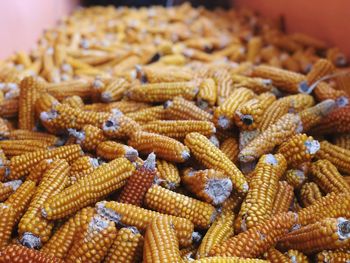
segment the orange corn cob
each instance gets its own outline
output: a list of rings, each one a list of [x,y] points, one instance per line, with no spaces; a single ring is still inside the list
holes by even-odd
[[[115,239],[104,261],[104,262],[109,263],[127,263],[140,262],[142,258],[142,255],[144,239],[137,229],[133,227],[124,227],[119,230]]]
[[[276,99],[275,95],[271,93],[263,93],[258,96],[248,101],[240,106],[236,111],[234,116],[236,125],[243,130],[252,130],[257,129],[260,125],[264,113],[267,109]]]
[[[317,184],[313,182],[308,182],[303,185],[300,190],[300,200],[303,206],[306,207],[307,207],[315,203],[320,199],[322,198],[322,194]]]
[[[81,145],[82,149],[88,151],[95,151],[99,144],[106,140],[106,138],[104,135],[102,130],[94,126],[90,125],[84,125],[80,131],[78,131],[74,129],[68,129],[69,134],[74,137],[76,138],[76,143]]]
[[[335,109],[331,112],[324,118],[321,121],[317,126],[314,131],[318,133],[319,134],[342,133],[346,133],[350,132],[350,106],[346,106],[348,107],[339,107]]]
[[[38,140],[43,141],[49,144],[50,145],[55,145],[59,143],[59,139],[55,136],[50,134],[39,132],[25,130],[17,129],[15,130],[11,130],[9,133],[8,138],[12,140]]]
[[[259,54],[263,44],[263,41],[261,37],[253,37],[249,39],[247,47],[247,58],[246,56],[247,61],[249,61],[253,63],[257,62],[259,59]]]
[[[151,263],[182,262],[182,261],[179,249],[179,244],[171,218],[165,217],[160,216],[152,220],[148,227],[145,235],[143,257],[143,263]]]
[[[294,230],[283,237],[281,239],[279,242],[279,246],[283,248],[289,248],[298,250],[304,253],[309,254],[322,251],[322,250],[333,249],[345,248],[349,245],[350,239],[350,221],[344,218],[340,217],[338,218],[327,218],[315,223],[304,226],[298,229]]]
[[[195,104],[189,101],[188,101],[181,97],[177,97],[172,100],[173,101],[168,101],[164,104],[165,114],[168,119],[177,120],[194,120],[211,121],[212,119],[212,115],[196,106]]]
[[[307,256],[305,255],[301,252],[297,250],[291,249],[286,252],[286,256],[288,256],[292,262],[304,263],[308,263],[310,262]]]
[[[182,120],[159,120],[157,121],[151,121],[141,126],[143,130],[148,132],[155,133],[163,135],[180,140],[183,140],[187,134],[193,132],[197,132],[206,136],[209,136],[216,132],[216,129],[213,123],[206,121]]]
[[[47,93],[42,93],[38,98],[36,101],[35,106],[35,117],[39,117],[41,113],[46,111],[47,112],[51,110],[54,106],[55,105],[59,103],[57,99],[51,95]]]
[[[347,183],[343,178],[343,176],[339,173],[337,169],[330,161],[326,160],[319,160],[316,162],[312,163],[311,168],[312,180],[326,193],[334,192],[338,193],[345,192],[350,193],[350,187]]]
[[[104,103],[97,103],[89,104],[84,106],[83,110],[89,111],[104,112],[110,112],[114,109],[118,109],[120,111],[125,114],[137,111],[151,107],[150,106],[150,105],[145,103],[126,100],[121,100],[121,101],[109,103],[108,104]]]
[[[190,100],[194,98],[198,92],[198,88],[194,83],[190,82],[173,82],[169,83],[158,83],[146,84],[138,86],[131,88],[128,92],[128,96],[131,100],[154,103],[159,102],[164,102],[172,99],[177,96],[181,96],[185,99],[189,99]]]
[[[0,203],[0,210],[2,217],[1,215],[0,222],[0,251],[6,247],[9,243],[15,224],[15,210],[13,206],[2,203]]]
[[[273,150],[274,147],[281,144],[300,131],[300,123],[301,125],[300,117],[297,115],[288,113],[282,117],[274,124],[261,133],[243,148],[239,154],[239,160],[243,162],[251,161],[260,157],[260,156]]]
[[[309,47],[307,46],[313,47],[317,49],[323,49],[327,48],[327,44],[324,42],[320,40],[310,36],[302,33],[294,33],[290,35],[290,38],[298,43],[299,43],[304,46]]]
[[[338,67],[339,67],[343,66],[347,64],[347,59],[345,55],[338,49],[340,48],[334,47],[333,48],[329,48],[327,51],[327,59],[328,59],[333,62],[332,63]]]
[[[146,80],[149,83],[153,83],[174,82],[183,82],[192,80],[193,76],[190,71],[187,70],[179,67],[174,67],[170,66],[166,67],[162,66],[158,67],[152,66],[146,66],[144,67],[140,67],[137,69],[141,75],[141,78]]]
[[[29,174],[26,178],[26,180],[34,181],[37,186],[41,181],[43,177],[43,175],[53,161],[52,159],[44,159],[35,165],[34,169],[31,170]]]
[[[142,131],[136,131],[128,141],[128,145],[135,148],[140,152],[146,154],[150,154],[148,153],[154,152],[158,157],[168,161],[179,162],[183,162],[187,160],[190,156],[190,152],[188,148],[184,145],[176,140],[166,136]]]
[[[349,174],[350,172],[350,150],[345,149],[330,143],[327,141],[321,141],[320,143],[321,149],[317,152],[316,157],[318,159],[325,159],[329,161],[335,166],[336,166],[339,171],[342,172]]]
[[[223,173],[231,179],[234,188],[238,191],[243,193],[247,192],[249,188],[244,176],[241,172],[230,160],[222,151],[216,147],[204,136],[198,133],[191,133],[186,136],[185,140],[185,144],[189,147],[195,158],[205,165],[207,168],[214,169]]]
[[[92,172],[92,173],[78,181],[74,184],[68,187],[58,194],[48,199],[44,204],[41,212],[44,217],[50,220],[63,218],[90,204],[92,204],[116,190],[122,187],[126,183],[126,179],[132,174],[134,167],[126,158],[118,158],[106,164],[101,165]]]
[[[51,197],[56,195],[62,191],[68,183],[69,164],[63,160],[54,160],[45,172],[41,181],[35,193],[27,211],[21,219],[18,227],[18,231],[21,238],[21,243],[30,248],[36,248],[41,247],[41,245],[49,240],[53,226],[53,224],[41,216],[41,209],[44,203]]]
[[[349,252],[337,251],[322,251],[317,254],[317,262],[320,263],[328,262],[337,263],[342,263],[347,261],[350,260],[350,254]]]
[[[217,256],[219,257],[212,257],[204,258],[192,261],[190,262],[199,263],[223,263],[221,262],[230,263],[265,263],[269,262],[269,261],[258,259],[247,258],[231,257],[223,257]]]
[[[204,201],[211,204],[215,205],[219,205],[227,199],[231,193],[232,189],[232,183],[229,178],[221,172],[213,170],[215,169],[199,170],[197,171],[190,168],[186,170],[184,174],[181,178],[181,180],[188,190],[190,190],[195,196]]]
[[[145,195],[153,183],[156,175],[156,157],[154,153],[150,153],[146,161],[141,166],[136,168],[136,169],[127,181],[126,185],[123,188],[117,200],[122,203],[127,203],[142,207]]]
[[[92,84],[93,83],[80,79],[76,80],[71,80],[58,83],[51,83],[47,85],[47,92],[54,97],[60,101],[68,97],[74,96],[78,96],[82,98],[82,99],[91,98]]]
[[[266,253],[266,259],[270,261],[272,263],[289,263],[291,262],[289,258],[285,255],[281,253],[281,252],[274,248],[270,248]]]
[[[287,167],[287,163],[283,155],[279,154],[274,155],[268,154],[261,157],[254,171],[254,175],[250,181],[250,187],[246,197],[242,204],[237,218],[235,224],[235,228],[238,232],[245,231],[255,226],[260,222],[267,220],[272,216],[273,202],[277,192],[279,179],[280,179]]]
[[[97,203],[96,208],[99,214],[110,219],[118,224],[137,227],[136,228],[141,231],[145,231],[147,227],[151,222],[155,218],[162,216],[169,217],[173,222],[177,237],[181,246],[185,247],[191,245],[194,231],[194,225],[190,220],[183,218],[163,214],[128,204],[125,204],[112,201],[108,202],[105,201]]]
[[[128,89],[130,84],[124,79],[122,78],[116,78],[109,82],[103,90],[101,94],[101,100],[104,102],[111,102],[120,100]]]
[[[146,123],[150,121],[152,121],[161,120],[166,118],[164,106],[155,106],[153,107],[146,108],[138,111],[132,112],[125,115],[130,118],[139,123]]]
[[[317,81],[323,77],[330,74],[334,71],[335,67],[334,66],[329,60],[325,59],[319,59],[313,66],[309,73],[308,73],[306,77],[307,79],[307,83],[309,86]]]
[[[239,147],[237,139],[233,137],[229,137],[222,142],[220,146],[220,150],[234,163],[237,163],[238,159]]]
[[[18,98],[14,98],[12,99],[7,99],[0,103],[0,116],[5,118],[9,118],[14,117],[17,115],[19,106],[19,102]]]
[[[290,185],[285,181],[279,181],[278,184],[277,192],[276,192],[274,200],[271,214],[274,215],[285,212],[288,212],[294,198],[294,190],[292,186]]]
[[[339,134],[341,135],[337,135],[334,139],[334,144],[340,147],[345,149],[350,150],[350,134]]]
[[[10,158],[10,157],[23,154],[30,152],[34,152],[36,151],[49,149],[51,145],[48,143],[44,141],[38,140],[4,140],[0,141],[0,147],[4,152],[6,156]]]
[[[111,246],[117,234],[117,230],[114,223],[104,218],[99,215],[94,215],[90,221],[82,225],[77,234],[76,233],[76,238],[65,260],[67,262],[88,262],[95,263],[101,262],[108,252],[108,250]],[[94,248],[92,253],[91,248]]]
[[[171,190],[177,188],[179,185],[181,180],[178,169],[175,165],[167,161],[158,159],[157,162],[157,179],[162,186]]]
[[[109,161],[120,157],[124,157],[131,161],[135,161],[137,159],[138,155],[138,151],[133,148],[129,146],[112,141],[105,141],[103,142],[102,142],[97,146],[96,151],[97,156],[98,156]]]
[[[4,201],[14,192],[19,188],[22,183],[22,181],[20,180],[15,180],[13,181],[6,182],[4,183],[0,183],[0,201]]]
[[[80,97],[76,95],[72,96],[66,98],[62,100],[62,104],[65,104],[73,108],[80,108],[80,109],[84,108],[85,105],[81,97]]]
[[[15,263],[26,262],[47,263],[64,263],[64,261],[55,257],[50,256],[36,250],[30,249],[20,245],[16,245],[12,244],[12,245],[7,246],[4,250],[0,251],[0,262],[2,263],[6,263],[10,262]]]
[[[8,178],[12,180],[13,179],[17,179],[30,173],[35,167],[39,162],[45,159],[65,159],[69,163],[71,163],[82,155],[82,151],[79,145],[69,145],[47,150],[41,150],[33,152],[26,153],[21,155],[12,157],[9,163],[10,174],[9,174]]]
[[[301,187],[304,184],[308,177],[307,176],[304,170],[296,169],[289,169],[291,170],[287,170],[284,176],[284,178],[287,182],[290,185],[295,189],[297,189]]]
[[[195,226],[201,228],[208,228],[211,223],[212,223],[216,216],[216,211],[214,207],[209,204],[202,202],[197,200],[161,187],[157,185],[153,185],[146,194],[145,199],[145,204],[150,208],[159,212],[175,216],[183,217],[188,219],[192,221]]]
[[[70,179],[70,183],[73,184],[77,182],[79,180],[87,176],[91,173],[99,166],[99,162],[96,158],[92,158],[88,156],[84,156],[79,158],[72,163],[70,167],[70,173],[69,175]]]
[[[231,127],[233,123],[233,119],[235,112],[241,104],[242,104],[248,101],[254,97],[254,92],[248,89],[244,88],[237,88],[239,89],[235,89],[232,93],[220,106],[215,109],[214,114],[214,121],[217,126],[224,129],[227,129]]]
[[[205,109],[209,106],[214,106],[217,100],[217,87],[215,81],[211,78],[207,78],[202,81],[200,85],[199,92],[197,96],[198,104],[201,108]]]
[[[9,171],[7,167],[9,161],[8,160],[3,151],[3,150],[0,149],[0,182],[4,182]]]
[[[348,99],[349,95],[344,90],[336,89],[332,88],[328,83],[324,82],[319,82],[313,91],[315,98],[318,101],[322,101],[328,99],[330,99],[337,100],[339,105],[345,104],[346,106]]]
[[[288,213],[284,213],[277,215],[266,221],[248,230],[228,239],[212,248],[209,254],[211,256],[235,256],[248,258],[250,257],[252,258],[260,256],[270,248],[274,246],[284,235],[286,235],[297,221],[297,217],[296,214],[290,212]]]

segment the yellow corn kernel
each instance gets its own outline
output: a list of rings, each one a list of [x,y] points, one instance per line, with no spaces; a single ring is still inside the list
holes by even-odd
[[[326,160],[319,160],[311,164],[311,170],[312,180],[326,193],[334,192],[338,193],[345,192],[350,193],[350,187],[347,183],[343,178],[343,176],[339,173],[337,169],[330,161]]]
[[[30,152],[34,152],[40,150],[44,150],[49,149],[51,145],[48,143],[44,141],[38,140],[3,140],[1,141],[0,142],[0,148],[3,150],[7,157],[11,158],[13,156],[24,154]]]
[[[8,204],[0,203],[0,210],[2,217],[1,215],[0,222],[0,250],[4,249],[8,244],[9,244],[12,232],[15,225],[15,210],[13,206]]]
[[[12,180],[13,179],[17,179],[28,174],[33,170],[34,170],[36,165],[41,161],[45,159],[54,159],[52,160],[61,159],[65,159],[69,163],[71,163],[82,155],[82,151],[79,145],[69,145],[67,146],[63,146],[47,150],[42,150],[31,152],[16,156],[12,157],[9,163],[10,174],[9,174],[8,178]]]
[[[270,248],[266,253],[266,259],[270,261],[272,263],[289,263],[291,262],[289,258],[285,255],[283,254],[278,250],[274,248]],[[297,260],[296,262],[298,262]]]
[[[120,100],[124,95],[124,94],[128,89],[130,85],[125,79],[121,78],[116,78],[109,82],[103,90],[101,94],[101,99],[102,101],[107,103]]]
[[[166,136],[142,131],[136,131],[128,141],[128,145],[136,149],[140,152],[146,154],[150,154],[148,153],[154,152],[158,157],[168,161],[179,162],[183,162],[187,160],[190,156],[190,152],[188,148],[184,145],[176,140]]]
[[[59,138],[53,135],[41,132],[32,131],[17,129],[15,130],[11,130],[9,133],[8,138],[12,140],[39,140],[47,143],[50,145],[55,145],[59,144]]]
[[[220,149],[231,161],[232,162],[236,164],[238,160],[239,147],[237,139],[234,137],[229,137],[222,142],[220,146]]]
[[[269,219],[272,215],[272,211],[276,194],[277,194],[278,182],[281,177],[287,168],[287,164],[285,159],[282,154],[271,155],[273,154],[268,154],[261,157],[254,171],[254,174],[249,184],[250,187],[246,197],[242,204],[237,218],[235,224],[235,228],[238,232],[245,231],[255,226],[261,222]]]
[[[245,87],[253,91],[258,94],[271,91],[273,86],[272,85],[272,81],[268,79],[259,78],[255,78],[238,75],[234,75],[233,74],[232,79],[234,83],[234,88]]]
[[[169,162],[164,160],[159,160],[158,158],[157,163],[157,179],[162,186],[171,190],[172,190],[178,187],[180,183],[181,179],[179,173],[179,171],[175,164]]]
[[[105,141],[103,142],[102,142],[97,146],[96,151],[97,156],[109,161],[120,157],[124,157],[131,161],[135,161],[137,159],[138,155],[138,151],[131,147],[114,141]]]
[[[66,97],[66,98],[62,100],[62,104],[65,104],[73,108],[82,108],[80,109],[84,108],[85,105],[81,97],[80,97],[76,95],[68,97]]]
[[[128,204],[125,204],[112,201],[108,202],[104,201],[100,202],[96,205],[97,212],[103,216],[108,218],[113,221],[123,226],[132,226],[136,227],[139,231],[145,231],[147,227],[151,222],[154,218],[162,216],[168,217],[172,220],[180,246],[185,247],[191,245],[194,232],[194,227],[193,223],[189,220],[181,217],[172,216],[163,214]]]
[[[308,85],[311,85],[323,77],[332,73],[334,73],[333,72],[335,68],[333,64],[328,60],[326,59],[319,59],[312,67],[310,71],[306,76]]]
[[[127,263],[140,262],[142,258],[142,255],[144,239],[137,229],[133,227],[124,227],[119,230],[115,239],[104,261],[107,263],[111,262],[116,263],[120,262],[121,263]]]
[[[75,183],[79,180],[87,176],[95,170],[99,165],[98,159],[87,156],[84,156],[79,158],[72,163],[70,167],[70,175],[69,173],[70,180],[70,184],[74,184]],[[30,177],[26,178],[29,179],[29,178]]]
[[[337,251],[322,251],[317,254],[317,263],[331,262],[336,263],[341,263],[350,260],[350,254],[349,252]]]
[[[316,183],[312,182],[308,182],[303,185],[300,190],[300,200],[303,206],[306,207],[307,207],[315,203],[320,199],[322,198],[322,194],[321,191]]]
[[[165,111],[165,110],[163,106],[153,106],[155,107],[151,107],[143,109],[126,114],[126,116],[141,124],[146,123],[152,121],[161,120],[166,118]]]
[[[69,134],[74,137],[75,137],[75,143],[80,144],[83,150],[90,151],[95,151],[99,144],[106,140],[106,138],[102,130],[94,126],[90,125],[84,125],[81,130],[72,129],[68,129]]]
[[[186,169],[181,179],[181,180],[187,189],[200,199],[208,203],[215,205],[219,205],[227,199],[231,193],[232,189],[232,183],[229,178],[221,172],[213,170],[215,169],[199,170],[197,171],[190,168]]]
[[[323,250],[332,249],[347,248],[350,242],[350,238],[349,235],[350,231],[349,227],[350,225],[350,221],[341,217],[336,218],[327,218],[315,223],[304,226],[298,229],[292,231],[280,239],[279,244],[282,248],[295,249],[304,253],[308,254],[315,253],[319,252]]]
[[[214,106],[217,100],[217,87],[215,81],[211,78],[207,78],[202,81],[200,85],[199,92],[197,97],[198,103],[201,108],[205,109],[210,106]]]
[[[185,68],[170,66],[159,65],[161,66],[148,66],[140,67],[137,69],[141,75],[143,80],[144,79],[149,83],[154,83],[175,82],[184,82],[189,81],[193,79],[193,74],[191,74],[191,71],[185,69]]]
[[[241,104],[242,104],[248,101],[254,97],[254,92],[248,89],[244,88],[237,88],[239,89],[235,89],[232,93],[220,106],[215,109],[214,114],[214,122],[217,126],[221,128],[226,129],[230,128],[233,124],[233,119],[235,112]]]
[[[41,209],[43,205],[49,198],[58,194],[65,188],[68,183],[69,164],[63,160],[54,160],[45,172],[41,181],[25,214],[21,219],[18,227],[18,231],[21,238],[21,243],[26,246],[32,248],[37,248],[42,246],[42,244],[48,241],[50,237],[53,226],[53,222],[50,222],[41,215]]]
[[[198,133],[191,133],[186,136],[185,140],[185,144],[189,147],[195,158],[206,166],[207,168],[214,169],[223,173],[231,179],[233,187],[238,191],[244,193],[248,191],[248,184],[244,176],[241,172],[230,160],[221,150],[216,147],[204,136]]]
[[[334,143],[335,145],[345,149],[350,150],[350,134],[339,134],[341,135],[337,135],[334,139]]]
[[[304,263],[308,263],[310,262],[307,256],[301,252],[297,250],[294,249],[290,249],[284,254],[289,257],[292,262]]]

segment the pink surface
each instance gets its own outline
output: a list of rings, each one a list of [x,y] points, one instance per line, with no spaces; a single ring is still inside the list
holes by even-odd
[[[235,6],[244,6],[252,8],[260,12],[263,16],[275,18],[281,15],[285,15],[286,24],[288,32],[302,32],[319,38],[326,41],[331,45],[337,46],[350,57],[350,0],[274,0],[232,0]]]
[[[26,51],[33,47],[36,41],[44,29],[54,26],[59,18],[69,13],[76,5],[78,1],[76,0],[0,0],[0,60],[10,55],[15,51],[24,50]]]

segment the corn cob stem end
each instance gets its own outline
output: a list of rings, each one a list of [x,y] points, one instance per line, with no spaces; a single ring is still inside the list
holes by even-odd
[[[25,246],[32,249],[35,248],[40,248],[42,245],[40,238],[29,232],[24,232],[26,233],[23,233],[21,240],[20,238],[20,243]]]

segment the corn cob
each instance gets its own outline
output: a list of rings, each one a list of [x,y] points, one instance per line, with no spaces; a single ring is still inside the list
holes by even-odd
[[[327,51],[327,59],[328,59],[333,62],[332,63],[338,67],[341,67],[347,64],[347,59],[345,55],[338,49],[340,48],[335,47],[333,48],[329,48]]]
[[[75,96],[71,96],[66,98],[62,100],[62,104],[64,104],[69,106],[73,108],[84,108],[85,105],[81,97],[74,95]]]
[[[13,229],[15,225],[15,210],[13,206],[2,203],[0,203],[0,210],[2,217],[1,215],[0,222],[0,251],[6,247],[9,243]]]
[[[124,79],[122,78],[115,78],[117,79],[113,79],[110,83],[109,82],[103,90],[101,94],[101,100],[104,102],[111,102],[120,100],[128,89],[130,84]]]
[[[200,85],[199,92],[197,96],[198,104],[201,108],[205,109],[209,106],[214,106],[217,100],[217,87],[215,81],[211,78],[207,78],[202,81]]]
[[[314,131],[319,134],[342,133],[346,133],[350,132],[350,106],[346,106],[348,107],[339,107],[335,109],[331,112],[324,118],[321,121],[317,126]]]
[[[26,180],[34,181],[37,186],[41,181],[45,172],[53,161],[52,159],[44,159],[35,165],[34,169],[31,170],[29,174],[26,178]]]
[[[261,37],[253,37],[249,39],[247,47],[247,58],[246,56],[247,61],[249,61],[253,63],[257,62],[259,59],[259,54],[263,44],[263,41]]]
[[[346,105],[348,100],[348,94],[343,90],[335,89],[331,87],[328,83],[324,82],[319,82],[313,91],[315,99],[318,101],[322,101],[328,99],[330,99],[337,100],[339,105]]]
[[[53,224],[41,216],[41,208],[48,198],[61,192],[68,183],[69,164],[63,160],[57,160],[52,162],[45,172],[41,181],[26,212],[19,223],[18,230],[21,240],[20,240],[22,244],[30,248],[37,248],[42,246],[42,244],[48,241],[50,237]]]
[[[165,110],[163,106],[156,106],[147,108],[137,111],[126,114],[126,116],[130,118],[139,123],[146,123],[152,121],[161,120],[166,118],[165,115]]]
[[[9,161],[8,160],[3,151],[3,150],[0,149],[0,182],[4,182],[8,173],[8,169],[7,166]],[[0,191],[1,193],[1,189]],[[0,199],[1,201],[1,197]]]
[[[78,181],[74,184],[65,189],[57,195],[53,196],[46,201],[43,206],[42,213],[43,217],[51,220],[63,218],[90,204],[93,204],[101,198],[122,187],[126,183],[126,179],[132,174],[134,167],[126,158],[118,158],[106,164],[101,165],[92,172],[92,173]]]
[[[108,263],[109,262],[113,262],[117,263],[118,262],[127,263],[140,262],[142,258],[142,254],[144,239],[137,229],[133,227],[126,227],[120,229],[104,261],[104,262]]]
[[[174,82],[170,83],[155,83],[142,85],[131,88],[128,92],[128,97],[132,100],[143,102],[151,102],[149,103],[164,102],[172,99],[177,96],[181,96],[185,99],[189,99],[190,100],[194,98],[198,92],[198,88],[194,83],[190,82]]]
[[[175,165],[167,161],[158,159],[157,162],[157,179],[162,186],[171,190],[174,189],[179,186],[181,178],[180,177],[178,169]]]
[[[193,259],[193,258],[196,253],[198,248],[197,249],[197,245],[193,244],[192,245],[186,248],[184,248],[180,249],[180,255],[181,257],[184,261]]]
[[[145,202],[146,206],[150,208],[159,212],[175,216],[183,217],[188,219],[192,221],[196,227],[203,228],[208,228],[211,223],[212,223],[216,216],[216,211],[214,207],[209,204],[205,203],[189,197],[176,193],[169,190],[161,187],[157,185],[153,185],[146,194],[145,198]]]
[[[183,262],[180,253],[179,248],[179,244],[171,218],[165,217],[160,216],[152,220],[148,227],[145,235],[143,257],[143,263],[151,262],[149,263],[156,262]]]
[[[50,111],[53,107],[59,103],[59,102],[56,98],[45,92],[40,95],[36,101],[35,106],[35,117],[39,117],[41,113],[41,112]]]
[[[327,218],[315,223],[304,226],[289,233],[280,239],[279,244],[282,248],[288,248],[295,249],[307,254],[315,253],[319,252],[323,250],[344,248],[348,247],[350,240],[350,221],[344,218],[341,217],[337,218]]]
[[[69,134],[74,137],[75,137],[75,143],[81,145],[82,149],[88,151],[95,151],[98,145],[102,142],[106,140],[106,138],[102,130],[94,126],[90,125],[84,125],[80,131],[78,131],[75,129],[68,129]]]
[[[14,192],[19,188],[22,183],[22,181],[20,180],[15,180],[13,181],[6,182],[4,183],[0,183],[0,201],[4,201]]]
[[[269,261],[258,259],[243,258],[235,257],[223,257],[217,256],[219,257],[212,257],[204,258],[192,261],[190,262],[197,263],[265,263],[269,262]]]
[[[175,121],[167,120],[161,120],[157,121],[152,121],[142,125],[142,129],[148,132],[155,133],[163,135],[180,140],[183,140],[187,134],[193,132],[197,132],[206,136],[209,136],[215,133],[216,129],[213,123],[206,121],[181,120],[173,120]]]
[[[294,189],[298,189],[306,182],[307,178],[307,176],[304,170],[296,169],[289,169],[291,170],[287,170],[285,174],[283,179],[287,181],[287,183],[293,187]]]
[[[231,127],[233,123],[233,119],[235,112],[241,104],[242,104],[248,101],[254,97],[254,92],[248,89],[244,88],[237,88],[239,89],[235,89],[232,93],[220,106],[215,109],[214,114],[214,123],[219,127],[225,129],[227,129]]]
[[[307,207],[315,203],[322,198],[322,194],[317,184],[313,182],[308,182],[303,185],[300,190],[300,200],[303,206],[306,207]]]
[[[85,81],[80,79],[78,80],[74,80],[66,81],[58,83],[51,83],[47,85],[47,92],[54,97],[60,101],[68,97],[74,96],[78,96],[82,98],[82,99],[86,99],[91,97],[92,83],[88,81]]]
[[[236,125],[243,130],[252,130],[257,129],[260,125],[264,113],[267,109],[276,99],[275,95],[271,93],[263,93],[256,97],[250,100],[238,107],[236,111],[234,116]]]
[[[125,145],[112,141],[106,141],[102,142],[97,146],[96,151],[97,156],[98,156],[109,161],[120,157],[124,157],[131,161],[135,161],[137,159],[138,155],[138,151],[133,148],[129,146]]]
[[[59,143],[59,139],[55,136],[50,134],[39,132],[30,131],[26,130],[16,129],[17,130],[12,130],[9,132],[8,139],[13,140],[39,140],[47,143],[50,145],[55,145]]]
[[[177,67],[170,67],[172,66],[164,67],[165,66],[157,67],[148,66],[144,67],[140,67],[136,70],[138,70],[140,74],[142,79],[144,79],[149,83],[154,83],[175,82],[183,82],[192,80],[193,76],[193,74],[191,74],[191,71]]]
[[[274,200],[271,215],[276,215],[280,213],[288,212],[294,198],[294,190],[292,186],[290,185],[285,181],[279,181],[278,184],[277,192],[276,192]]]
[[[312,163],[311,168],[312,180],[326,193],[334,192],[338,193],[345,192],[350,193],[350,187],[340,174],[337,169],[330,161],[326,160],[319,160],[316,162]]]
[[[307,81],[307,83],[309,86],[317,81],[323,77],[332,73],[334,73],[333,72],[335,68],[334,66],[329,60],[325,59],[319,59],[313,66],[311,70],[307,75],[306,77]]]
[[[350,150],[350,134],[339,134],[341,135],[337,135],[334,139],[334,143],[335,145],[345,149]]]
[[[243,175],[239,169],[231,162],[225,154],[216,147],[204,136],[198,133],[191,133],[186,136],[185,140],[185,144],[189,147],[195,158],[204,164],[207,168],[214,169],[221,172],[230,177],[234,188],[238,191],[244,193],[248,191],[248,185]]]
[[[217,171],[213,169],[203,170],[199,170],[197,171],[190,168],[185,171],[183,176],[182,176],[181,180],[188,190],[190,190],[195,196],[204,201],[211,204],[215,205],[219,205],[227,199],[231,193],[232,189],[232,183],[229,178],[221,172]]]
[[[70,184],[74,184],[75,183],[79,180],[87,176],[91,173],[99,166],[99,162],[96,158],[92,158],[88,156],[84,156],[77,159],[77,160],[73,162],[70,168],[70,175],[69,173],[70,180]]]
[[[185,162],[190,156],[189,148],[176,140],[166,136],[142,131],[138,131],[133,133],[132,137],[128,140],[128,145],[138,150],[139,152],[147,154],[154,152],[158,157],[168,161],[181,162]]]
[[[271,91],[272,87],[272,81],[268,79],[259,78],[255,78],[238,75],[234,75],[233,74],[232,79],[234,83],[233,88],[245,87],[253,91],[258,94],[260,94],[266,92]]]
[[[11,262],[14,263],[26,262],[47,263],[64,263],[64,261],[59,259],[58,258],[47,255],[39,251],[33,250],[20,245],[16,245],[12,244],[12,245],[7,246],[4,250],[0,251],[0,262],[3,263]]]
[[[103,258],[107,255],[108,251],[117,235],[117,230],[114,223],[104,218],[99,215],[94,215],[90,221],[82,225],[80,231],[76,234],[76,238],[66,258],[65,262],[101,262]],[[94,247],[93,251],[90,250]]]
[[[336,166],[339,171],[342,172],[349,174],[350,172],[350,151],[330,143],[327,141],[321,141],[320,144],[320,149],[316,154],[316,158],[319,159],[325,159],[329,161],[335,166]]]
[[[326,262],[335,263],[342,263],[346,262],[350,260],[350,254],[349,252],[337,251],[322,251],[317,254],[317,262],[320,263],[328,263]]]
[[[0,146],[2,150],[3,150],[7,157],[10,157],[23,154],[30,152],[34,152],[36,151],[49,149],[51,145],[44,141],[38,140],[3,140],[1,141],[0,142]]]
[[[151,186],[154,181],[156,173],[156,157],[154,153],[151,153],[141,167],[137,167],[133,174],[128,179],[126,184],[119,196],[118,201],[122,203],[127,203],[141,207],[143,203],[145,195]]]
[[[252,258],[260,256],[270,248],[274,246],[284,235],[286,235],[297,221],[297,217],[296,214],[290,212],[288,213],[284,213],[277,215],[266,221],[248,230],[228,239],[225,241],[213,247],[210,251],[209,256],[231,256],[243,257],[247,258],[252,257]]]
[[[35,126],[35,118],[34,114],[35,104],[39,93],[45,90],[45,86],[44,82],[34,78],[35,77],[26,77],[21,81],[20,88],[19,104],[18,117],[19,129],[32,130]]]
[[[217,71],[214,71],[213,75],[212,75],[217,85],[218,91],[216,105],[221,106],[228,97],[232,94],[233,90],[233,81],[229,72],[227,70]]]
[[[126,100],[121,100],[121,101],[109,103],[108,104],[102,103],[97,103],[89,104],[84,106],[83,110],[87,111],[104,112],[110,112],[114,109],[118,109],[120,111],[125,114],[138,111],[144,109],[151,107],[150,106],[150,105],[145,103]]]
[[[270,248],[266,253],[266,259],[270,261],[272,263],[289,263],[291,262],[289,258],[283,254],[278,250],[274,248]]]
[[[316,201],[315,203],[305,208],[301,209],[298,213],[298,223],[302,225],[312,224],[325,218],[332,217],[332,218],[341,217],[349,218],[349,211],[350,203],[349,194],[345,193],[341,193],[339,194],[335,193],[331,193]]]
[[[14,98],[12,99],[7,99],[0,103],[0,116],[5,118],[9,118],[14,117],[17,115],[19,106],[18,99],[19,98]]]
[[[128,204],[119,203],[112,201],[108,202],[104,201],[96,204],[97,212],[103,216],[108,218],[113,221],[123,226],[132,226],[136,227],[139,231],[145,231],[147,227],[151,222],[155,218],[162,216],[168,217],[172,220],[180,246],[185,247],[189,246],[192,242],[194,227],[193,223],[189,220],[181,217],[172,216],[163,214]]]
[[[52,149],[46,150],[41,150],[33,152],[26,153],[21,155],[12,157],[9,163],[10,174],[9,174],[8,178],[12,180],[13,179],[17,179],[30,173],[35,167],[39,162],[45,159],[65,159],[69,163],[73,162],[82,155],[82,151],[79,145],[67,145],[69,146],[64,146]]]
[[[238,232],[245,231],[257,225],[259,222],[264,221],[270,218],[272,214],[273,204],[277,191],[279,178],[280,179],[287,167],[287,163],[283,155],[279,154],[274,155],[268,154],[261,157],[254,171],[254,175],[250,181],[250,188],[245,199],[242,204],[237,218],[235,224],[235,228]]]
[[[301,252],[297,250],[291,249],[286,252],[286,256],[288,256],[290,258],[291,262],[304,263],[309,263],[309,261],[308,257]]]
[[[238,142],[236,138],[232,137],[225,139],[220,146],[220,150],[234,163],[237,163],[239,150]]]
[[[173,101],[168,101],[164,104],[165,114],[168,119],[177,120],[192,120],[211,121],[213,116],[209,113],[199,108],[194,104],[192,102],[188,101],[181,97],[177,97],[172,100]]]
[[[301,128],[301,121],[298,115],[288,113],[282,117],[274,124],[260,134],[244,147],[239,154],[239,160],[243,162],[248,162],[258,158],[262,155],[269,152],[273,150],[274,147],[281,144],[299,132]]]

